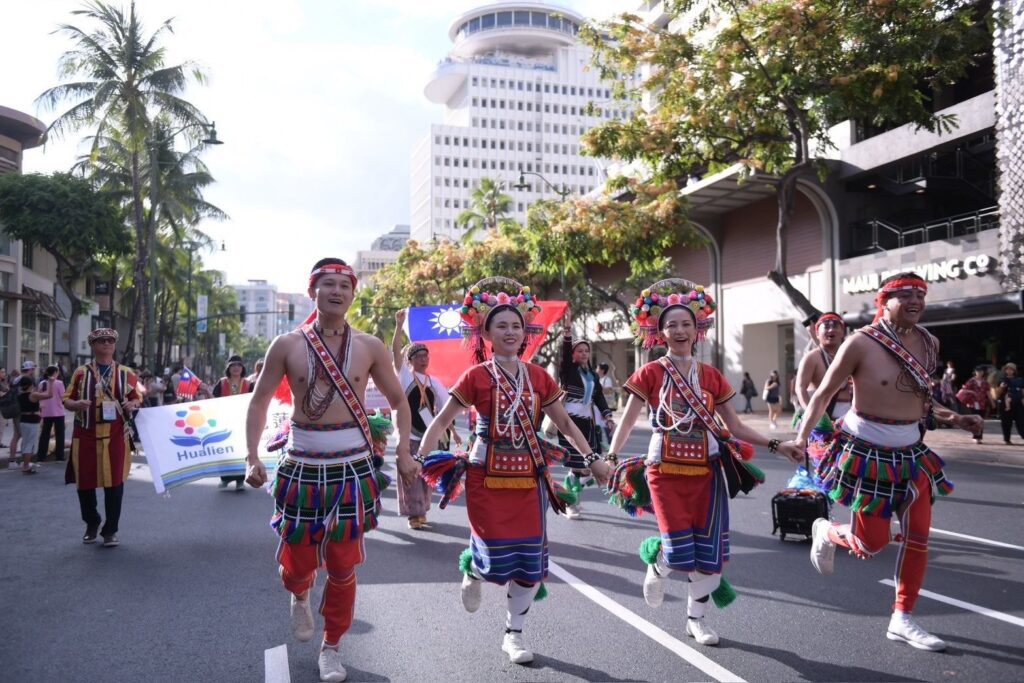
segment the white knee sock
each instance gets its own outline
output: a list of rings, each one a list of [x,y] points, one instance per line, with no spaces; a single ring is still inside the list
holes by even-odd
[[[698,619],[704,617],[708,607],[710,594],[719,586],[721,579],[721,574],[704,574],[695,571],[689,573],[689,591],[687,605],[687,611],[688,617]]]
[[[506,631],[522,631],[526,615],[540,587],[540,583],[524,586],[515,581],[511,581],[508,585],[506,627]]]

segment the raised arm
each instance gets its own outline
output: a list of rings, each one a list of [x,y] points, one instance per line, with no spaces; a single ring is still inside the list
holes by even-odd
[[[247,473],[246,482],[255,489],[267,482],[267,471],[259,456],[259,442],[266,425],[266,414],[272,399],[285,374],[285,361],[287,356],[288,342],[287,334],[276,338],[271,344],[266,355],[264,369],[257,381],[248,408],[246,420]]]
[[[403,326],[407,317],[407,309],[401,309],[395,313],[396,326],[392,337],[391,348],[393,360],[393,366],[396,373],[400,373],[403,365],[402,350],[402,346]]]

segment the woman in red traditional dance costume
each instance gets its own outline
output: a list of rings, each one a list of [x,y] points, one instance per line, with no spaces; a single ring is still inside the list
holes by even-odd
[[[435,448],[447,427],[462,409],[474,407],[479,415],[475,428],[476,440],[467,456],[435,451],[424,459],[423,476],[443,494],[441,508],[462,491],[462,473],[466,473],[467,507],[471,528],[471,546],[460,556],[460,568],[464,573],[461,590],[463,606],[471,613],[479,608],[483,581],[507,586],[507,611],[502,649],[515,664],[532,662],[533,654],[522,641],[524,619],[547,574],[548,558],[545,518],[548,505],[563,513],[566,505],[555,490],[548,469],[548,458],[564,459],[567,452],[537,436],[543,413],[547,415],[581,454],[586,467],[602,483],[607,480],[608,468],[593,452],[561,402],[563,391],[541,367],[519,360],[529,334],[543,331],[529,324],[540,309],[527,288],[510,279],[493,277],[476,284],[467,294],[462,311],[464,329],[475,345],[477,364],[466,371],[450,391],[452,398],[431,424],[421,440],[421,454]],[[491,343],[493,358],[487,361],[484,340]]]
[[[728,498],[752,489],[764,475],[742,461],[753,457],[752,444],[767,446],[771,452],[782,452],[795,462],[804,458],[801,450],[791,446],[781,450],[779,440],[770,439],[744,425],[729,402],[735,392],[718,370],[693,358],[694,346],[711,326],[716,303],[703,287],[680,279],[663,280],[644,290],[633,308],[638,339],[645,348],[666,344],[669,355],[638,368],[623,387],[630,395],[622,418],[612,440],[608,459],[615,462],[616,454],[624,445],[645,404],[649,406],[653,431],[647,455],[627,460],[617,465],[611,481],[612,501],[633,515],[646,511],[656,514],[660,535],[643,541],[639,555],[648,565],[643,590],[646,603],[655,608],[663,602],[665,577],[674,570],[684,572],[689,581],[686,633],[703,645],[716,645],[720,638],[704,621],[711,593],[720,607],[732,600],[728,585],[720,577],[729,555]],[[748,443],[734,441],[733,435]]]

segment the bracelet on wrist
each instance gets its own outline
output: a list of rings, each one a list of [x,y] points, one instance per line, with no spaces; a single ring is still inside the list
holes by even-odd
[[[778,448],[781,443],[780,439],[770,439],[768,443],[768,450],[772,453],[776,453]]]
[[[583,460],[588,468],[595,462],[601,458],[593,452],[592,452],[583,456]]]
[[[616,453],[610,452],[604,456],[604,460],[611,465],[616,465],[618,461],[618,457]]]

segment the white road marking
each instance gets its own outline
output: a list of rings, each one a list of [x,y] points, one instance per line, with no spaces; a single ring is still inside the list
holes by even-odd
[[[581,593],[595,603],[613,614],[717,681],[724,683],[745,683],[744,679],[729,671],[704,655],[669,634],[661,628],[642,618],[569,572],[553,561],[549,561],[549,572]]]
[[[264,653],[265,673],[265,683],[290,683],[290,675],[287,648],[286,643],[273,648],[266,649]]]
[[[1024,551],[1024,546],[1011,544],[969,535],[938,529],[933,527],[929,530],[934,533],[965,539],[992,546],[1017,550]]]
[[[926,597],[947,604],[980,614],[998,620],[1020,627],[1024,628],[1024,619],[967,602],[945,596],[925,590],[920,590],[919,596]],[[890,579],[884,579],[878,582],[894,588],[896,583]]]

